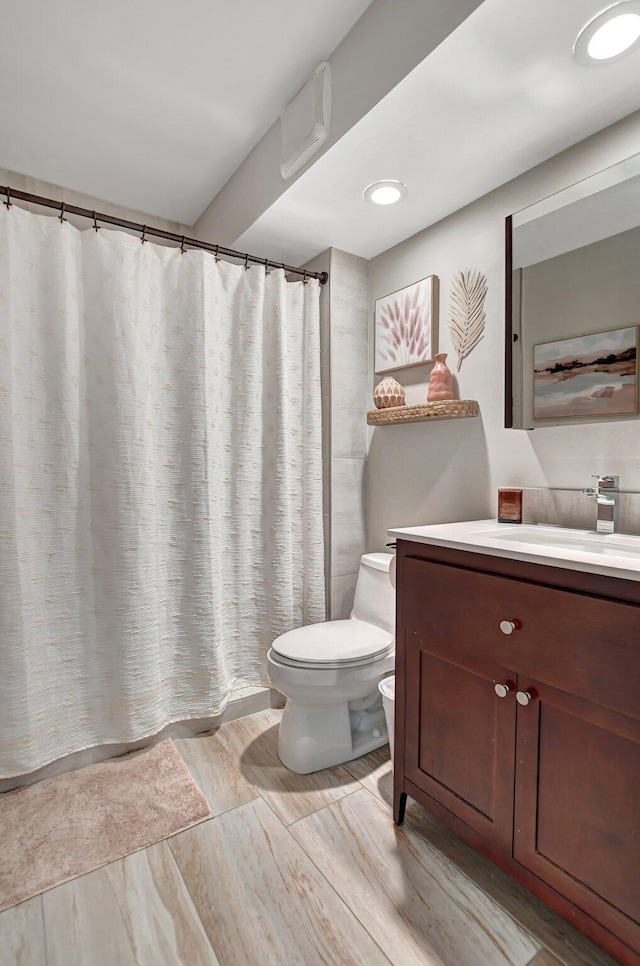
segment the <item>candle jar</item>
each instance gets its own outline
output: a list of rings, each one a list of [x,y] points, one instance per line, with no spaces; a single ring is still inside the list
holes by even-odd
[[[522,524],[522,489],[506,488],[498,488],[498,522],[503,523]]]

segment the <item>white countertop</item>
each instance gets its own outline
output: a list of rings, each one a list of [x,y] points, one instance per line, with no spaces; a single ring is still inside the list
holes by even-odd
[[[493,519],[392,529],[388,529],[389,537],[465,551],[479,553],[549,566],[640,581],[640,537],[622,534],[602,535],[594,532],[531,524],[502,524]]]

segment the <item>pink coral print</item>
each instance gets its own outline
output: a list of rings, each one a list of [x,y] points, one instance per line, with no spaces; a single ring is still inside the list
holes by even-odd
[[[431,331],[432,319],[431,307],[432,303],[432,278],[428,278],[401,291],[378,301],[376,307],[376,371],[383,371],[413,365],[430,360],[432,356],[432,335]]]

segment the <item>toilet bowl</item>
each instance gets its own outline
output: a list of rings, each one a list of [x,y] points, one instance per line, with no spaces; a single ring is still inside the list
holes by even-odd
[[[352,760],[387,743],[388,737],[383,708],[377,685],[380,680],[394,671],[395,592],[390,582],[389,571],[392,555],[387,553],[370,553],[361,558],[353,609],[350,619],[314,624],[285,633],[274,641],[266,659],[270,683],[287,698],[279,730],[278,753],[283,764],[294,772],[305,774]]]

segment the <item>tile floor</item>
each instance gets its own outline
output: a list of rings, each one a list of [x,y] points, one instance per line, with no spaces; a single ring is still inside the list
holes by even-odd
[[[268,710],[226,723],[214,734],[175,741],[212,809],[214,818],[171,839],[60,886],[0,914],[0,966],[335,966],[418,966],[612,966],[612,960],[417,805],[410,806],[403,829],[394,829],[390,814],[391,774],[387,748],[344,766],[307,776],[292,775],[280,764],[276,752],[279,711]]]

